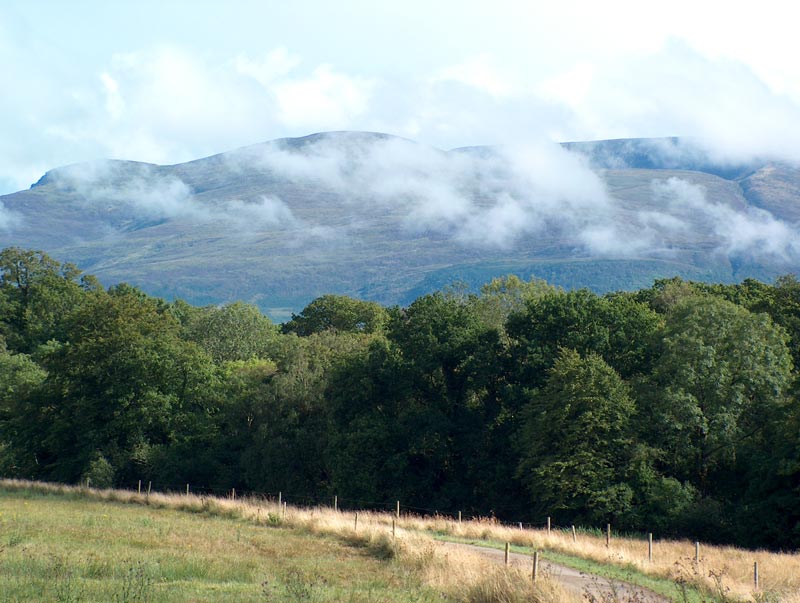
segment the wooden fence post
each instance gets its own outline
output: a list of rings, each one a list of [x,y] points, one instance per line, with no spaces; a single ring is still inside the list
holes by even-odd
[[[357,531],[358,525],[358,512],[355,512],[354,527],[354,531]]]
[[[462,513],[460,510],[458,513],[458,523],[461,523],[462,521]]]
[[[648,537],[648,558],[649,562],[653,562],[653,534],[649,532]]]
[[[509,563],[509,557],[510,543],[506,542],[505,545],[504,564],[507,566]]]
[[[535,583],[538,577],[539,555],[539,551],[535,551],[533,554],[532,580]]]
[[[695,563],[699,565],[700,555],[700,545],[699,541],[695,541]]]
[[[610,547],[611,533],[611,523],[607,524],[606,537],[606,548]]]
[[[151,492],[151,488],[152,482],[150,481],[148,481],[147,494],[149,496]]]
[[[279,491],[278,496],[278,504],[280,510],[282,507],[282,493],[283,492]]]
[[[551,517],[548,516],[547,519],[547,531],[548,537],[551,533]]]
[[[400,517],[400,502],[398,499],[396,502],[396,518],[399,519]]]
[[[337,511],[338,511],[338,495],[335,495],[334,498],[334,510]]]
[[[394,539],[396,536],[396,521],[394,518],[392,521],[392,535]]]
[[[141,480],[138,480],[138,485],[137,490],[138,494],[141,494]]]
[[[759,580],[758,561],[754,562],[754,587],[756,591],[759,590]]]
[[[572,525],[571,528],[572,532],[573,542],[576,542],[577,539],[576,534],[576,529],[574,525]]]
[[[189,489],[189,485],[187,482],[186,487],[186,495],[189,496],[189,492],[190,488]]]

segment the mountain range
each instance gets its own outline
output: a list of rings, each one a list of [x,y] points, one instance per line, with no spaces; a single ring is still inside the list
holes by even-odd
[[[751,277],[769,281],[800,267],[800,166],[772,159],[722,160],[693,141],[679,138],[631,139],[510,147],[477,146],[444,151],[402,138],[370,132],[326,132],[299,138],[280,139],[176,165],[158,165],[112,159],[52,169],[28,189],[0,197],[0,247],[15,245],[42,250],[62,261],[71,261],[106,284],[128,281],[150,294],[207,305],[242,300],[254,303],[276,320],[284,320],[314,298],[325,293],[344,294],[388,304],[404,304],[425,293],[459,281],[472,288],[506,273],[540,278],[568,288],[587,287],[599,292],[649,286],[654,279],[675,276],[705,281],[732,282]]]

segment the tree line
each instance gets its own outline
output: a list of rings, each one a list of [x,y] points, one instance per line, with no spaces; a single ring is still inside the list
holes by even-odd
[[[282,325],[275,325],[254,306],[243,303],[201,307],[154,298],[125,283],[104,289],[95,278],[37,251],[9,247],[0,253],[0,471],[1,475],[74,483],[89,477],[95,485],[131,484],[140,479],[173,484],[189,482],[219,489],[284,492],[316,499],[334,494],[354,501],[402,501],[410,506],[533,521],[550,515],[557,524],[600,525],[751,546],[800,547],[800,408],[796,367],[800,365],[800,283],[791,275],[768,285],[751,279],[731,286],[667,279],[641,290],[598,295],[586,290],[564,291],[539,280],[523,281],[513,276],[493,280],[475,294],[455,287],[420,297],[406,307],[390,307],[337,295],[323,295]]]

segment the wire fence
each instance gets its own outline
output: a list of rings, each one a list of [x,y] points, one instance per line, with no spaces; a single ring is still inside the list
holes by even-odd
[[[344,511],[363,511],[396,513],[399,508],[402,513],[425,517],[448,518],[454,520],[469,521],[474,520],[491,521],[493,525],[526,529],[545,529],[569,532],[577,529],[581,534],[604,535],[607,530],[593,527],[559,526],[551,523],[550,516],[541,522],[515,521],[498,518],[491,513],[477,513],[458,510],[447,510],[403,504],[402,500],[376,501],[327,495],[326,496],[294,495],[281,491],[240,490],[233,488],[217,488],[206,486],[197,486],[185,483],[181,484],[154,482],[141,480],[135,483],[120,484],[121,488],[133,491],[172,494],[188,494],[226,498],[233,497],[275,503],[279,501],[299,507],[329,507]],[[647,533],[627,533],[623,536],[638,539],[647,539]]]

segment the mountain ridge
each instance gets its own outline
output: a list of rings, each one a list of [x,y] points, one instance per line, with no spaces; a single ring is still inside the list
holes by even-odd
[[[729,282],[751,277],[767,280],[796,269],[800,255],[793,242],[800,215],[800,170],[791,164],[762,160],[732,164],[716,163],[690,142],[677,138],[579,142],[522,149],[481,146],[442,150],[384,133],[344,131],[272,140],[170,166],[122,160],[74,164],[50,170],[28,189],[0,197],[0,228],[4,212],[15,217],[1,234],[4,244],[38,248],[97,275],[106,285],[125,280],[152,294],[204,304],[242,300],[255,303],[277,320],[284,319],[318,295],[336,292],[395,305],[461,279],[471,288],[505,273],[542,278],[566,287],[588,287],[596,291],[636,288],[668,276]]]

